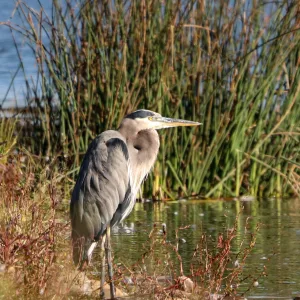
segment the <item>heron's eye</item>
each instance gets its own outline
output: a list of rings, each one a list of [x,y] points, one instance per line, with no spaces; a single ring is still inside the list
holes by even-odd
[[[152,121],[153,119],[153,117],[148,117],[148,120]]]

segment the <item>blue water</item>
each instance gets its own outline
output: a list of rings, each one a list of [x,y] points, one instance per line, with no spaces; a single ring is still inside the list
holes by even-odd
[[[0,19],[1,24],[0,27],[0,105],[4,108],[9,107],[22,106],[26,105],[25,96],[26,89],[25,87],[24,74],[20,68],[20,60],[18,56],[10,28],[4,25],[3,22],[10,22],[22,26],[22,21],[18,13],[14,10],[16,3],[12,0],[1,0]],[[23,63],[27,78],[30,82],[35,78],[37,69],[35,58],[32,53],[32,51],[26,44],[24,38],[19,34],[14,33]],[[52,1],[46,0],[39,0],[47,13],[51,12]],[[37,0],[25,0],[24,3],[38,11],[40,7]],[[14,75],[15,77],[13,86],[10,87]]]

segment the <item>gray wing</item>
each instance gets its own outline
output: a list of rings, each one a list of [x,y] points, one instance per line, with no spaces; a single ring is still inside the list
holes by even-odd
[[[91,144],[84,158],[75,187],[72,194],[70,209],[71,217],[73,248],[73,258],[76,265],[80,260],[83,244],[85,252],[92,240],[98,240],[110,223],[114,224],[118,223],[119,216],[128,205],[130,200],[129,157],[126,142],[120,133],[116,131],[106,131],[98,136]]]

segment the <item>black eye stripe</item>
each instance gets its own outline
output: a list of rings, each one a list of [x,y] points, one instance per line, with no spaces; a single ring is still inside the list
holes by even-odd
[[[139,118],[145,118],[150,116],[154,116],[155,115],[152,111],[144,110],[138,110],[126,116],[126,118],[134,119]]]

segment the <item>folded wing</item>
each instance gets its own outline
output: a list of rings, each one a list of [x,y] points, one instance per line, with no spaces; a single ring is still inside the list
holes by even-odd
[[[130,201],[130,190],[129,157],[126,141],[119,132],[110,130],[101,134],[91,143],[82,163],[78,178],[72,194],[70,212],[71,210],[71,217],[73,248],[73,259],[76,266],[84,256],[84,254],[93,240],[98,240],[105,231],[109,224],[113,225],[119,222],[118,218],[121,212]]]

